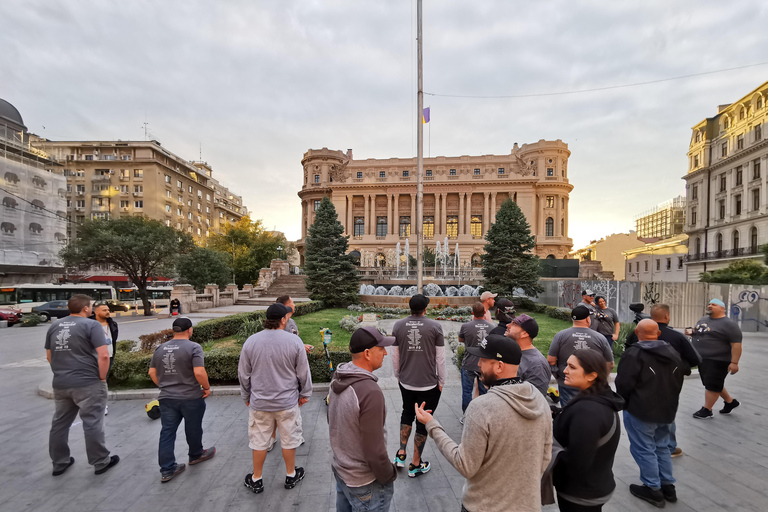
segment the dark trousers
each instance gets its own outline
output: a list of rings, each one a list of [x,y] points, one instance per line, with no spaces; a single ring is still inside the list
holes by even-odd
[[[440,400],[441,392],[437,386],[429,390],[423,391],[415,391],[409,390],[400,385],[400,389],[403,403],[403,411],[401,417],[401,425],[412,425],[416,418],[415,409],[416,404],[426,403],[425,410],[430,410],[435,411]],[[417,421],[416,428],[416,432],[426,436],[427,432],[424,424]]]
[[[182,400],[176,399],[160,399],[161,425],[158,454],[158,458],[161,474],[172,473],[176,467],[176,461],[174,452],[177,430],[183,418],[187,444],[189,448],[188,454],[191,461],[202,455],[204,451],[202,443],[202,421],[206,408],[205,400],[202,398]]]
[[[568,501],[564,499],[558,495],[557,502],[560,512],[598,512],[602,511],[602,505],[591,506],[579,505]]]

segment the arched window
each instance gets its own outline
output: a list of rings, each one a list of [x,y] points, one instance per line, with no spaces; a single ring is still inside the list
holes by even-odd
[[[699,131],[697,131],[695,137],[695,142],[701,142],[701,132]]]
[[[716,245],[717,249],[718,257],[720,256],[723,250],[723,239],[722,234],[718,234],[716,238]]]
[[[424,239],[432,239],[434,235],[434,216],[423,216],[423,224],[422,231]]]
[[[726,116],[723,121],[723,125],[724,129],[728,129],[730,125],[729,118]]]
[[[752,253],[757,253],[758,245],[758,234],[757,229],[756,227],[752,227],[750,231],[750,248]]]
[[[377,218],[377,222],[376,235],[378,237],[386,237],[388,229],[387,216],[382,216]]]
[[[697,237],[696,239],[695,246],[695,253],[696,255],[700,255],[701,251],[701,239]]]
[[[365,224],[364,217],[355,217],[354,222],[354,237],[363,237],[365,229]]]
[[[554,236],[554,221],[552,217],[548,217],[546,220],[545,225],[545,236],[550,236],[548,237]]]
[[[471,260],[471,266],[474,268],[479,268],[481,265],[481,255],[476,253],[472,255]]]
[[[562,219],[561,217],[561,227],[560,236],[565,236],[564,221],[563,217]]]
[[[347,254],[350,258],[351,257],[355,265],[360,265],[361,254],[358,250],[354,250]]]
[[[556,259],[555,255],[554,254],[551,254],[547,255],[546,259]]]
[[[746,118],[746,109],[742,107],[740,110],[739,115],[739,119],[742,120]]]
[[[453,239],[457,238],[458,234],[458,216],[450,215],[446,217],[446,228],[447,234],[449,238]]]
[[[473,239],[479,239],[483,237],[482,230],[482,215],[471,215],[471,224],[470,228],[471,235]]]
[[[738,230],[734,230],[732,237],[733,239],[733,243],[732,248],[735,250],[739,249],[739,232]]]
[[[762,109],[763,105],[763,100],[762,96],[758,96],[756,103],[756,108],[758,109]]]

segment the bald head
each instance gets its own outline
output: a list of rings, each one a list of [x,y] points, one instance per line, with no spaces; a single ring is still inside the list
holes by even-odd
[[[650,319],[642,319],[638,324],[635,330],[637,336],[639,341],[653,340],[657,340],[660,333],[658,325],[654,320]]]

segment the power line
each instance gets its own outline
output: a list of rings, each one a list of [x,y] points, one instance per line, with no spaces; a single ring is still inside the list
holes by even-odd
[[[540,97],[555,96],[586,93],[647,85],[690,78],[695,77],[726,72],[761,66],[767,65],[768,61],[759,63],[729,68],[703,72],[679,76],[641,82],[626,84],[606,86],[594,88],[546,93],[537,93],[513,95],[462,95],[425,92],[422,94],[438,97],[457,98],[480,99],[500,99]]]

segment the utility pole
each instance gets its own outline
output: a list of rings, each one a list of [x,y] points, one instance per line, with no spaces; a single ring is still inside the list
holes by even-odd
[[[423,290],[423,213],[423,114],[423,79],[422,56],[422,0],[417,0],[417,69],[418,81],[417,104],[417,199],[416,232],[417,242],[417,292],[422,294]]]

